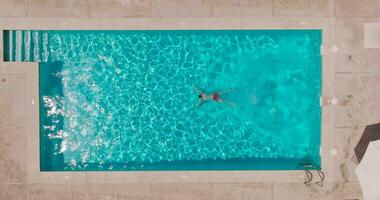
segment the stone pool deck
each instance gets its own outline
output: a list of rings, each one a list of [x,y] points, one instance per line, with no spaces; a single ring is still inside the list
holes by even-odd
[[[127,29],[160,29],[164,28],[179,29],[210,29],[229,28],[238,29],[261,28],[278,28],[285,29],[320,28],[324,30],[323,53],[323,93],[328,96],[336,96],[343,104],[325,107],[323,111],[322,152],[323,169],[326,174],[326,180],[323,188],[313,184],[310,188],[303,185],[303,173],[286,171],[276,172],[241,171],[229,172],[199,172],[187,173],[177,172],[95,173],[38,173],[38,98],[38,77],[36,63],[0,63],[0,199],[90,199],[216,199],[305,200],[309,199],[328,200],[361,199],[362,195],[354,171],[357,164],[354,158],[353,148],[360,136],[366,124],[380,122],[380,61],[380,48],[365,48],[365,23],[380,23],[380,2],[376,0],[218,0],[211,1],[205,0],[81,0],[0,0],[0,29]],[[334,147],[338,152],[335,157],[329,154]],[[3,53],[0,47],[0,59]]]

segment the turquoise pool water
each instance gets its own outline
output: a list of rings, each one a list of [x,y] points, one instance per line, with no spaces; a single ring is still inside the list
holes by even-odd
[[[84,170],[274,170],[287,170],[302,169],[301,164],[312,164],[316,168],[320,168],[321,109],[318,102],[321,91],[321,30],[225,30],[221,31],[11,31],[6,33],[5,43],[7,47],[5,58],[10,61],[40,61],[40,133],[41,171]],[[231,92],[223,95],[222,99],[232,102],[236,106],[209,101],[198,107],[199,97],[195,85],[209,93],[235,89]]]

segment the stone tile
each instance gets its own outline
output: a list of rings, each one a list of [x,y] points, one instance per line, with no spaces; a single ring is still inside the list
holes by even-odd
[[[0,48],[0,62],[3,62],[4,60],[4,49],[3,36],[3,32],[0,32],[0,45],[1,43]],[[0,65],[1,67],[1,63]]]
[[[72,199],[75,200],[91,200],[91,192],[89,184],[84,183],[82,184],[71,184]]]
[[[107,199],[114,200],[142,200],[149,199],[150,191],[150,185],[146,184],[134,183],[136,184],[128,183],[121,183],[117,184],[109,183],[99,184],[79,183],[71,184],[72,196],[73,200],[103,200]]]
[[[27,115],[27,120],[25,123],[27,127],[28,125],[28,136],[35,134],[40,135],[38,134],[39,130],[39,96],[38,92],[28,92],[26,98],[27,104],[27,110],[26,117]],[[37,133],[34,132],[38,131],[37,132]]]
[[[27,120],[25,123],[29,128],[29,133],[27,134],[34,134],[33,129],[34,127],[39,126],[39,83],[38,74],[27,74],[27,91],[28,91],[26,96],[27,112],[26,111]]]
[[[274,184],[273,185],[273,200],[290,200],[288,199],[297,200],[302,200],[311,199],[311,195],[308,190],[311,189],[300,183],[295,183],[291,184],[287,183],[276,183]]]
[[[335,192],[336,188],[338,188],[337,184],[336,184],[332,182],[326,182],[325,180],[322,187],[316,184],[311,184],[311,186],[309,187],[307,187],[308,192],[310,195],[310,199],[315,200],[338,200],[339,198],[338,199],[333,196],[333,195]],[[326,176],[328,176],[327,174]]]
[[[0,199],[5,200],[26,200],[27,198],[27,188],[25,184],[0,184]]]
[[[150,199],[150,185],[148,184],[144,184],[137,183],[133,184],[115,184],[113,185],[113,189],[115,196],[116,199],[119,200],[146,200]]]
[[[214,199],[217,200],[248,200],[252,199],[259,200],[263,200],[272,199],[272,184],[270,183],[220,183],[216,184],[213,184],[213,189]]]
[[[23,128],[0,128],[0,183],[24,183],[26,180],[26,135]]]
[[[339,72],[379,72],[380,70],[380,66],[377,62],[380,55],[380,51],[375,49],[367,49],[358,52],[345,54],[338,53],[336,56],[336,71]]]
[[[334,14],[334,1],[330,0],[321,0],[317,1],[313,0],[274,0],[274,16],[279,16],[302,17],[332,17]]]
[[[335,183],[333,189],[328,196],[329,199],[336,200],[352,200],[356,199],[358,200],[362,200],[363,198],[361,190],[359,183],[355,182],[351,182],[347,183]]]
[[[90,18],[82,19],[78,20],[78,18],[56,18],[52,19],[46,18],[35,18],[30,21],[30,29],[47,30],[136,30],[134,29],[149,30],[150,28],[150,23],[152,22],[150,18],[98,18],[92,17],[94,18]]]
[[[356,52],[363,49],[364,45],[364,21],[361,19],[338,19],[336,22],[336,42],[338,46],[338,52],[341,53],[351,53]]]
[[[322,94],[328,96],[332,96],[334,93],[334,87],[331,86],[334,85],[335,65],[335,55],[327,54],[328,53],[323,53],[322,64],[322,79],[323,77],[322,86]]]
[[[27,179],[29,183],[47,183],[45,182],[39,182],[37,178],[34,178],[38,175],[46,175],[46,173],[41,173],[40,170],[40,156],[39,151],[40,153],[39,134],[39,108],[36,106],[39,104],[29,104],[28,113],[28,132],[26,132],[27,142]],[[57,182],[57,178],[53,181]],[[30,96],[30,94],[27,95]],[[34,108],[31,107],[34,106]]]
[[[330,106],[323,107],[322,116],[322,122],[321,143],[320,155],[321,157],[321,168],[325,175],[325,182],[332,182],[334,179],[333,175],[334,173],[334,161],[333,163],[334,158],[330,155],[330,151],[333,147],[334,145],[333,136],[334,135],[330,134],[334,132],[334,110],[333,106],[329,105]],[[303,173],[303,182],[306,180],[305,173]]]
[[[128,17],[150,17],[152,3],[151,0],[89,0],[91,9],[90,13],[92,17],[115,17],[119,18]]]
[[[334,134],[334,139],[335,147],[338,151],[338,153],[335,157],[334,161],[335,171],[334,169],[335,175],[334,173],[335,182],[337,183],[358,182],[354,171],[358,165],[354,151],[354,148],[361,136],[363,131],[362,129],[346,128],[335,128]]]
[[[274,188],[274,196],[273,200],[281,199],[304,200],[352,200],[356,199],[361,200],[362,198],[360,190],[360,186],[356,183],[342,183],[324,182],[322,187],[312,183],[310,187],[305,186],[304,184],[300,184],[290,183],[278,185],[278,183]]]
[[[60,184],[29,184],[28,186],[29,200],[71,200],[72,198],[72,194],[71,190],[70,185]]]
[[[343,0],[336,0],[336,16],[340,18],[341,17],[359,17],[357,18],[366,17],[380,17],[380,2],[377,0],[349,0],[351,1]]]
[[[26,84],[27,82],[26,88],[28,93],[33,93],[31,92],[35,93],[37,92],[38,94],[39,88],[39,76],[36,72],[36,74],[27,74],[26,77]]]
[[[364,48],[375,48],[380,49],[380,23],[365,23],[364,26]]]
[[[16,74],[20,75],[23,74],[38,74],[38,63],[26,62],[5,62],[1,63],[0,61],[0,74]]]
[[[4,18],[0,17],[0,19],[1,29],[5,30],[10,29],[29,29],[29,20],[25,20],[25,18]],[[0,61],[0,65],[5,63],[1,63]]]
[[[212,12],[212,16],[215,17],[255,17],[259,16],[261,17],[268,16],[272,16],[273,12],[272,1],[264,0],[238,0],[240,1],[232,0],[215,0],[214,2],[213,0]]]
[[[273,188],[273,200],[290,200],[288,199],[297,200],[336,200],[335,198],[331,196],[333,194],[336,187],[334,183],[325,182],[322,187],[319,186],[313,183],[317,180],[315,180],[314,180],[310,187],[306,186],[302,183],[274,183]],[[314,176],[318,176],[313,171]],[[318,177],[313,178],[317,179]]]
[[[116,199],[113,190],[112,184],[90,184],[89,187],[89,194],[90,200],[103,200],[107,199],[112,200]]]
[[[152,3],[151,13],[152,17],[210,17],[212,14],[212,5],[210,1],[200,0],[190,0],[186,1],[180,0],[153,0]]]
[[[29,0],[29,5],[28,16],[33,18],[34,17],[48,17],[46,18],[59,17],[63,18],[72,17],[89,17],[89,13],[90,15],[88,0]]]
[[[195,199],[200,200],[209,200],[213,198],[212,189],[212,188],[211,184],[199,183],[190,184],[190,183],[186,184],[182,183],[181,184],[177,184],[173,183],[173,184],[162,183],[160,184],[152,184],[151,187],[151,195],[153,199],[158,200],[191,200]]]
[[[350,86],[352,85],[346,85],[352,82],[356,82],[357,83],[358,81],[356,77],[350,74],[338,74],[336,75],[335,76],[335,97],[336,97],[341,101],[345,101],[344,105],[339,105],[334,107],[334,114],[335,116],[334,121],[335,127],[347,127],[351,128],[355,126],[356,124],[353,119],[352,108],[353,92],[354,92]]]
[[[350,74],[340,73],[335,76],[336,92],[335,90],[336,95],[340,101],[341,105],[337,105],[335,109],[335,127],[350,127],[359,128],[363,127],[368,124],[377,123],[380,119],[380,112],[377,110],[380,105],[380,73],[374,73],[370,74],[364,73]]]
[[[27,107],[26,102],[26,74],[6,74],[0,73],[0,92],[1,90],[0,99],[0,127],[24,127],[25,125],[26,117],[25,112]]]
[[[1,0],[0,3],[0,17],[8,18],[13,17],[24,17],[26,16],[27,6],[27,0]]]
[[[380,66],[378,63],[378,58],[380,55],[380,49],[364,49],[364,24],[371,22],[380,22],[380,20],[372,19],[338,19],[336,25],[336,42],[338,49],[336,56],[336,71],[341,72],[365,72],[380,71]]]

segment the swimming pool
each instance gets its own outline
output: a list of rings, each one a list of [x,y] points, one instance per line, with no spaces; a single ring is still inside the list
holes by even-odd
[[[9,31],[5,33],[5,60],[10,61],[39,61],[40,97],[40,166],[42,171],[83,170],[207,170],[285,170],[302,169],[301,164],[310,164],[320,169],[321,109],[318,104],[321,93],[321,30],[240,30],[204,31]],[[233,102],[236,106],[209,101],[198,107],[198,94],[194,89],[195,85],[209,92],[235,89],[221,98]]]

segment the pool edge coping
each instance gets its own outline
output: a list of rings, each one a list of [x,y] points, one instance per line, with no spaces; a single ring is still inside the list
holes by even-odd
[[[102,19],[88,19],[84,18],[76,19],[36,19],[17,18],[13,19],[0,19],[0,30],[11,29],[56,30],[131,30],[139,29],[144,30],[176,30],[197,29],[201,30],[232,29],[321,29],[323,34],[322,41],[322,94],[328,96],[334,96],[334,53],[329,49],[334,46],[335,18],[310,18],[306,19],[290,18],[159,18],[142,18],[128,19],[124,18]],[[159,182],[298,182],[304,182],[304,172],[287,170],[275,171],[264,171],[260,170],[248,171],[165,171],[152,172],[148,171],[98,172],[39,172],[39,118],[34,113],[39,113],[38,100],[38,80],[36,89],[33,81],[26,87],[32,90],[27,92],[27,102],[35,101],[32,106],[28,106],[28,112],[27,159],[26,168],[27,182],[32,183],[106,183],[142,182],[146,183]],[[334,158],[328,153],[333,146],[334,114],[332,105],[322,108],[321,158],[321,166],[326,175],[326,181],[332,182],[334,175]],[[26,73],[38,77],[38,63],[11,63],[1,62],[2,67],[0,73]],[[2,61],[3,51],[3,44],[0,50]],[[21,69],[13,69],[15,64]],[[3,41],[1,33],[0,41]]]

